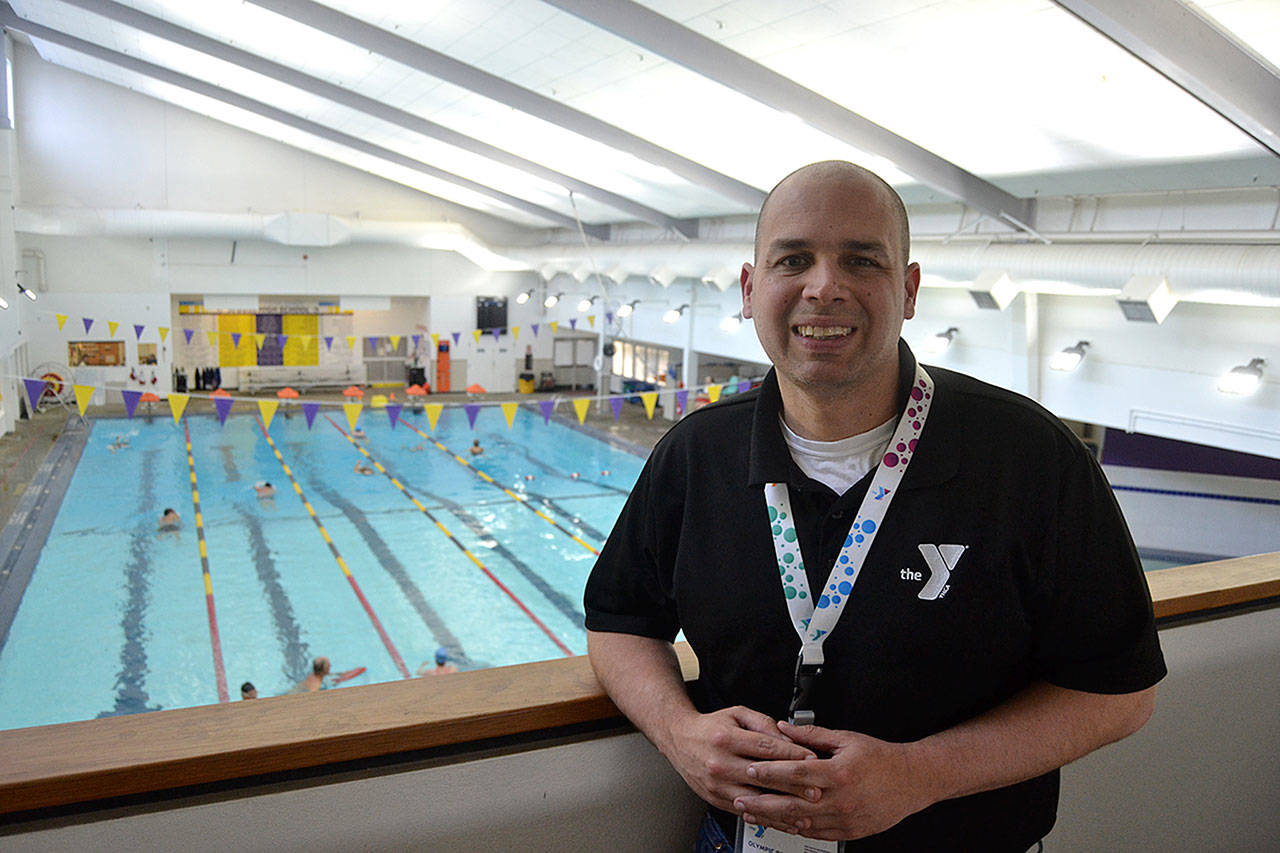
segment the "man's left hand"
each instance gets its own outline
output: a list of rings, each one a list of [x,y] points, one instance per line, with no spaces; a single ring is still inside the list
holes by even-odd
[[[758,761],[746,770],[759,786],[777,792],[736,798],[734,805],[745,821],[816,839],[843,840],[860,838],[883,831],[934,802],[926,788],[929,776],[916,760],[910,744],[891,743],[854,732],[780,723],[778,728],[795,742],[831,757],[796,761]]]

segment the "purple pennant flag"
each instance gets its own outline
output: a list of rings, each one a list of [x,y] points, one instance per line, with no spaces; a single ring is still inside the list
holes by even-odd
[[[324,338],[326,345],[326,350],[330,350],[333,342],[334,338],[333,336],[325,336]]]
[[[464,409],[470,425],[472,429],[474,429],[476,418],[480,410],[481,406],[477,404],[465,404]]]
[[[544,417],[544,424],[549,424],[549,419],[555,408],[556,403],[554,399],[544,399],[539,402],[540,409]]]
[[[367,336],[367,341],[370,349],[376,352],[376,350],[379,338],[378,336]]]
[[[306,420],[309,431],[312,428],[313,422],[320,407],[318,403],[310,402],[301,404]]]
[[[682,389],[677,391],[675,395],[679,409],[682,412],[687,411],[687,402],[689,393],[687,389]]]
[[[412,339],[413,347],[415,351],[419,348],[422,335],[418,334],[411,335]]]
[[[738,383],[738,392],[741,393],[751,390],[751,384],[750,380],[743,380]]]
[[[614,316],[612,312],[606,312],[606,324],[612,324]]]
[[[394,429],[403,407],[398,404],[387,404],[386,409],[392,430]]]
[[[283,334],[277,334],[277,339],[279,347],[283,350],[285,346],[288,336]]]
[[[128,418],[132,418],[138,402],[142,395],[142,391],[132,390],[123,390],[121,391]]]
[[[615,422],[619,419],[623,403],[623,399],[620,397],[611,397],[609,400],[613,413]]]
[[[90,318],[82,318],[86,334],[89,332],[94,320]]]
[[[538,336],[539,324],[531,324],[531,328],[534,335],[536,337]]]
[[[136,340],[140,340],[141,334],[145,327],[144,325],[140,324],[132,324],[135,331]]]
[[[22,379],[29,398],[31,410],[34,412],[46,386],[46,381],[42,379]]]
[[[576,330],[577,318],[571,318],[569,322],[570,322],[570,326],[572,330]]]
[[[460,332],[451,332],[455,347],[459,344]]]
[[[182,330],[185,336],[186,342],[189,345],[195,330],[187,328]]]
[[[496,327],[492,329],[492,334],[496,342],[500,340],[501,329]]]
[[[233,347],[238,347],[241,337],[241,333],[232,333]]]
[[[234,402],[233,398],[227,397],[219,396],[214,398],[215,409],[221,425],[225,425],[225,421],[232,407]]]

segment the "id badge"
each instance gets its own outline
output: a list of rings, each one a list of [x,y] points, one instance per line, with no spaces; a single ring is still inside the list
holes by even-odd
[[[739,816],[737,824],[734,850],[740,853],[844,853],[844,842],[838,841],[816,840],[786,833],[770,828],[747,823]]]

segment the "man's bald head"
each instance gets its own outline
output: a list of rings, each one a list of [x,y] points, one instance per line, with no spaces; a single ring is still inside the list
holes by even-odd
[[[762,204],[757,220],[754,250],[756,264],[760,262],[761,247],[760,243],[761,223],[775,194],[797,179],[824,181],[851,181],[872,184],[879,187],[891,212],[898,220],[903,266],[908,265],[910,253],[909,221],[905,206],[897,192],[881,177],[868,169],[846,161],[828,160],[803,166],[784,177],[770,192]]]

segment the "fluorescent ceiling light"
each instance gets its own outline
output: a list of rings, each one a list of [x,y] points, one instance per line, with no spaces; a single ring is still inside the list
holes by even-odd
[[[1090,345],[1088,341],[1079,341],[1073,346],[1065,348],[1051,356],[1049,363],[1050,369],[1063,372],[1069,372],[1075,370],[1082,362]]]
[[[1261,382],[1263,374],[1262,368],[1266,362],[1261,358],[1254,358],[1246,365],[1239,365],[1232,368],[1218,380],[1217,389],[1221,393],[1240,396],[1244,396],[1254,393],[1258,388]]]
[[[563,295],[563,292],[559,292],[554,294],[548,294],[543,303],[545,308],[551,308],[556,306]]]
[[[684,312],[689,306],[687,303],[677,308],[669,309],[664,315],[662,319],[665,324],[674,324],[679,321]]]
[[[925,353],[933,355],[941,354],[948,349],[958,332],[958,327],[950,327],[942,332],[925,339],[922,346]]]

